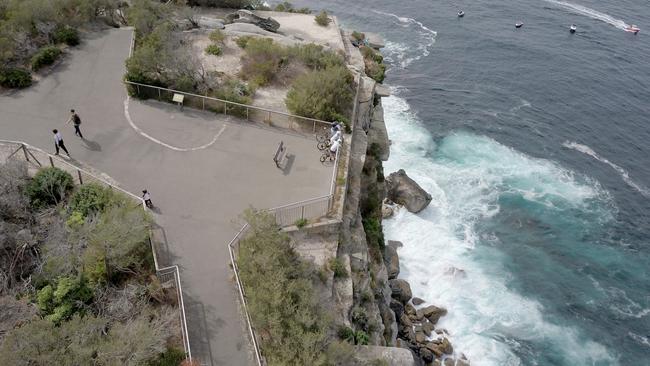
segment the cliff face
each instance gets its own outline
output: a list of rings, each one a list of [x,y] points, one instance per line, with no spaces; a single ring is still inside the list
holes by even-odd
[[[363,77],[359,99],[357,127],[353,134],[347,196],[343,213],[343,222],[341,228],[341,244],[339,248],[339,255],[348,255],[350,259],[353,287],[353,301],[350,313],[350,323],[354,328],[369,333],[370,344],[382,346],[394,346],[397,335],[397,326],[394,313],[390,308],[391,294],[388,277],[388,272],[384,260],[385,243],[381,227],[382,207],[385,191],[382,160],[387,160],[389,153],[389,143],[383,119],[383,112],[380,98],[375,97],[374,89],[375,83],[371,78]]]

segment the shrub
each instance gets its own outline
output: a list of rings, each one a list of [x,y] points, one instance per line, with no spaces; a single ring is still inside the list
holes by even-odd
[[[279,12],[299,13],[306,14],[310,14],[311,12],[310,8],[305,7],[296,9],[290,2],[286,1],[283,2],[275,6],[274,11]]]
[[[365,38],[365,34],[357,31],[353,31],[351,35],[353,39],[354,39],[357,41],[363,41]]]
[[[111,199],[111,191],[98,184],[90,183],[81,186],[71,197],[69,205],[69,210],[73,212],[79,212],[84,218],[93,213],[101,212],[109,203]]]
[[[368,328],[368,317],[366,312],[363,308],[356,306],[358,307],[353,308],[351,314],[351,321],[355,324],[362,329],[367,330]]]
[[[360,345],[368,345],[369,343],[369,338],[368,334],[364,331],[358,330],[360,331],[355,332],[354,335],[355,344]]]
[[[298,45],[290,47],[288,51],[289,55],[301,61],[303,64],[311,69],[323,69],[336,66],[344,66],[345,64],[343,57],[336,53],[330,50],[326,50],[323,46],[312,43],[304,45]]]
[[[311,282],[313,270],[310,263],[303,261],[290,245],[290,241],[286,234],[280,231],[274,217],[267,213],[258,213],[249,211],[244,215],[249,225],[248,234],[240,243],[239,265],[241,276],[249,301],[249,309],[253,323],[261,337],[261,346],[269,365],[323,365],[329,324],[328,318],[319,304]]]
[[[252,36],[242,36],[235,39],[235,43],[241,48],[244,49],[246,48],[248,43],[250,40],[256,38]]]
[[[225,39],[225,35],[221,30],[217,29],[216,29],[210,33],[209,38],[212,41],[219,44],[223,44],[223,43]]]
[[[29,71],[21,68],[6,68],[1,70],[0,71],[0,85],[6,88],[23,88],[27,87],[31,85],[32,81],[31,75]]]
[[[56,286],[48,285],[41,289],[37,294],[37,306],[42,315],[55,324],[59,324],[63,321],[67,320],[75,313],[83,308],[84,304],[88,303],[93,298],[93,290],[89,287],[83,277],[62,277],[57,282]]]
[[[164,352],[158,356],[158,358],[148,363],[147,366],[176,366],[180,365],[183,360],[185,360],[186,356],[184,350],[172,347]]]
[[[77,29],[67,26],[61,25],[56,27],[53,34],[53,40],[57,43],[64,43],[70,46],[77,46],[80,42],[80,38]]]
[[[371,247],[377,249],[383,253],[384,247],[385,246],[384,241],[381,223],[378,219],[374,218],[364,218],[362,222],[366,234],[367,240]]]
[[[367,303],[371,301],[373,297],[372,292],[368,290],[364,291],[363,291],[361,295],[361,303]]]
[[[241,75],[244,79],[249,80],[256,84],[261,86],[269,84],[273,79],[280,68],[287,60],[287,50],[269,38],[253,38],[247,41],[245,48],[245,54],[242,58],[242,66]]]
[[[296,220],[294,224],[300,229],[301,229],[306,226],[309,222],[307,219],[303,218]]]
[[[325,10],[322,10],[319,14],[315,16],[315,21],[318,25],[326,27],[332,21]]]
[[[53,64],[55,60],[59,57],[61,53],[60,49],[54,46],[48,46],[41,49],[32,57],[31,66],[33,70],[38,70],[44,66]]]
[[[330,258],[329,263],[330,269],[332,270],[334,274],[334,278],[346,278],[348,277],[348,273],[346,268],[342,260],[338,258]]]
[[[337,333],[338,337],[342,340],[346,341],[350,343],[354,343],[355,339],[355,334],[354,330],[349,327],[345,326],[341,326],[338,330]]]
[[[85,217],[82,213],[74,210],[66,221],[66,224],[69,228],[76,229],[80,228],[85,222]]]
[[[27,186],[25,192],[34,207],[41,207],[45,205],[57,204],[63,200],[73,187],[73,180],[70,174],[56,167],[49,167],[40,170]]]
[[[329,121],[335,121],[341,114],[345,114],[350,108],[354,93],[352,86],[353,78],[350,72],[346,68],[337,66],[322,70],[318,70],[297,77],[287,95],[285,102],[288,108],[291,113],[306,117],[314,118]]]
[[[218,56],[222,54],[222,48],[215,44],[210,44],[212,45],[208,45],[205,49],[205,53],[211,55]]]

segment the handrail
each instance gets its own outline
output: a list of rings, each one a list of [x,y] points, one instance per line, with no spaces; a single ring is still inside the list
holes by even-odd
[[[292,118],[295,118],[319,123],[332,126],[335,123],[312,118],[295,115],[288,113],[280,111],[269,109],[262,107],[234,102],[226,100],[193,93],[180,91],[163,87],[145,84],[124,80],[124,84],[134,85],[162,90],[184,95],[211,100],[219,102],[238,106],[262,111],[264,112],[277,114]]]

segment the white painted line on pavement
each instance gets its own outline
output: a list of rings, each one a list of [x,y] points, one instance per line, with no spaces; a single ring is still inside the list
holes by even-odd
[[[149,135],[140,129],[133,121],[130,115],[129,111],[129,107],[130,97],[126,97],[128,98],[124,101],[124,113],[125,117],[133,129],[142,136],[158,144],[173,150],[178,151],[184,152],[193,151],[204,149],[214,144],[224,131],[228,124],[224,123],[221,129],[215,135],[213,139],[209,143],[202,145],[198,147],[188,148],[182,148],[170,145],[155,138]]]

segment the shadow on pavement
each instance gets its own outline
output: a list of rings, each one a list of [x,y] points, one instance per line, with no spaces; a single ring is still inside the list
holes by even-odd
[[[285,176],[290,174],[292,166],[293,166],[295,159],[295,155],[293,154],[287,154],[286,158],[286,162],[283,168],[282,169],[283,173]]]
[[[101,151],[101,145],[98,143],[97,142],[82,138],[83,146],[92,151]]]
[[[192,353],[192,357],[197,360],[203,365],[214,365],[208,333],[208,328],[206,320],[206,314],[204,304],[195,299],[187,294],[187,291],[184,291],[184,301],[186,312],[186,318]]]

